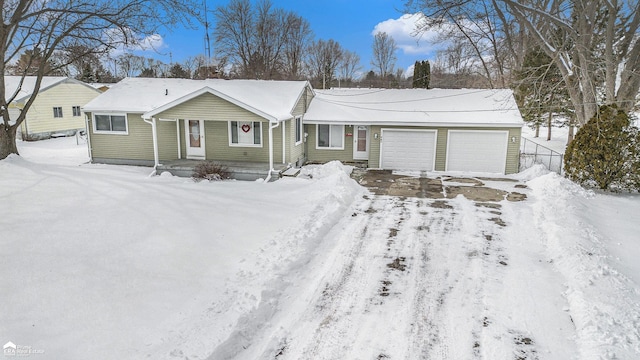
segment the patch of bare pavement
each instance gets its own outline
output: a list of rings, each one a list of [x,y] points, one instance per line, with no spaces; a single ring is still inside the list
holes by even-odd
[[[514,201],[522,201],[526,199],[526,195],[514,190],[526,188],[526,186],[513,179],[505,178],[471,177],[455,177],[443,175],[434,177],[424,176],[420,177],[396,174],[389,170],[369,170],[355,173],[354,178],[376,195],[438,199],[451,199],[461,195],[468,199],[476,202],[481,206],[487,206],[482,204],[488,202],[498,202],[503,200]],[[514,191],[494,188],[486,183],[508,183],[510,185],[501,187],[512,187]]]

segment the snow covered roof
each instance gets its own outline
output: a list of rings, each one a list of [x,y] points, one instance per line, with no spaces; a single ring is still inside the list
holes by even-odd
[[[90,112],[101,111],[142,113],[144,118],[149,118],[183,102],[187,101],[204,93],[211,93],[270,120],[275,121],[290,119],[294,108],[308,83],[304,81],[227,80],[217,79],[198,80],[158,78],[126,78],[113,86],[107,91],[94,99],[83,107],[84,111]]]
[[[34,90],[37,77],[35,76],[25,76],[18,94],[14,100],[16,102],[20,102],[24,101],[30,97]],[[40,89],[40,93],[60,83],[71,82],[87,85],[77,80],[68,77],[46,76],[42,78]],[[5,96],[9,97],[13,95],[20,85],[20,81],[22,80],[22,76],[12,76],[4,75],[5,85]]]
[[[523,121],[511,90],[503,89],[493,90],[479,89],[355,89],[315,90],[315,96],[304,118],[305,123],[333,123],[358,124],[442,126],[485,126],[490,127],[513,126],[523,126]]]

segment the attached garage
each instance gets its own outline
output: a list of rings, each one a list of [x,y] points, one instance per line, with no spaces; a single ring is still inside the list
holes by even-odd
[[[505,173],[509,135],[509,131],[473,130],[449,130],[447,139],[446,171],[465,171],[470,172]]]
[[[418,170],[433,171],[435,160],[437,131],[433,130],[416,130],[394,129],[381,129],[380,157],[380,168],[391,170]]]
[[[328,125],[339,125],[344,127],[344,149],[327,149],[317,146],[315,136],[308,136],[309,161],[327,161],[331,160],[352,161],[372,169],[449,172],[468,172],[502,174],[518,173],[521,130],[524,123],[512,91],[507,89],[331,89],[327,90],[315,90],[315,96],[303,118],[309,133],[313,134],[313,126]],[[360,129],[366,129],[367,154],[356,157],[355,145],[361,142]]]

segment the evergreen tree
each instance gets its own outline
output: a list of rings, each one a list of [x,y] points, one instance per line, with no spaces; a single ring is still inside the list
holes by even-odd
[[[577,132],[575,139],[569,145],[565,153],[565,173],[568,178],[582,185],[597,187],[604,190],[640,190],[640,133],[636,127],[632,126],[627,114],[614,106],[603,106],[595,116]]]
[[[424,61],[416,61],[414,65],[413,85],[412,83],[413,88],[422,88],[429,89],[431,71],[430,70],[430,64],[428,60]]]

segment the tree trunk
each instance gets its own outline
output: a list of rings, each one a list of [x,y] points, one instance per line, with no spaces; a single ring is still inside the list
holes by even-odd
[[[567,146],[572,142],[574,138],[574,134],[575,128],[573,123],[571,122],[569,125],[568,131]]]
[[[16,142],[16,136],[17,126],[10,126],[0,125],[0,160],[4,159],[11,154],[18,154]]]
[[[535,136],[533,137],[537,138],[539,137],[540,129],[540,124],[537,123],[535,129]]]

